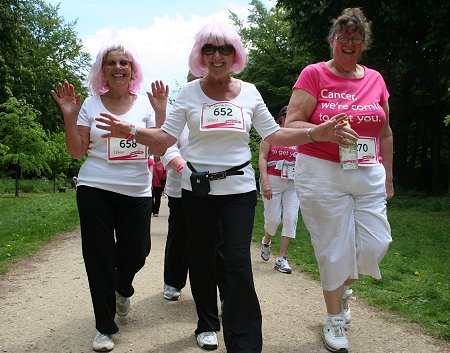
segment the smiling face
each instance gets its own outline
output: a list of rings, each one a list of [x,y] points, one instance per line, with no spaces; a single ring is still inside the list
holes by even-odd
[[[340,32],[339,32],[334,36],[330,38],[330,44],[333,58],[338,65],[343,67],[354,66],[359,61],[364,45],[364,37],[359,31],[355,31],[349,32],[345,30]]]
[[[215,76],[220,76],[229,75],[231,71],[231,67],[234,61],[234,49],[230,50],[229,45],[216,39],[212,39],[203,46],[204,50],[202,50],[203,59],[208,70],[208,75]]]
[[[129,59],[124,53],[122,49],[109,51],[104,58],[103,65],[103,74],[108,83],[110,88],[123,86],[125,85],[128,87],[129,82],[132,78],[133,67],[133,63]]]

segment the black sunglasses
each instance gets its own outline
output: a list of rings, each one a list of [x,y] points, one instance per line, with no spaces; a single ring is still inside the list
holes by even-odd
[[[218,50],[221,55],[229,55],[233,53],[234,49],[235,48],[231,45],[227,45],[229,44],[217,46],[210,44],[205,44],[202,48],[201,50],[202,54],[211,55],[212,55]]]

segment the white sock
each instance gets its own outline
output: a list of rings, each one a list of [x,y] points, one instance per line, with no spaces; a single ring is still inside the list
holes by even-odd
[[[342,313],[337,314],[333,314],[327,313],[326,321],[331,321],[332,318],[341,317],[342,317]]]
[[[350,287],[349,286],[345,286],[344,284],[343,289],[343,297],[344,295]]]

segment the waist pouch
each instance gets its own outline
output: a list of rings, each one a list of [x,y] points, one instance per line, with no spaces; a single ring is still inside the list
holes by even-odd
[[[209,173],[209,171],[201,172],[197,172],[190,162],[187,162],[187,166],[189,167],[192,172],[190,179],[193,195],[199,197],[205,197],[209,194],[210,190],[210,181],[218,180],[226,178],[227,176],[236,175],[243,175],[245,172],[238,170],[243,168],[248,165],[251,161],[248,161],[238,166],[233,167],[225,171],[218,172],[214,173]]]

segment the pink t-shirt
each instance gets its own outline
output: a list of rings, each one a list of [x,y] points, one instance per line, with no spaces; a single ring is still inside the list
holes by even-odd
[[[380,148],[379,133],[386,121],[386,116],[382,107],[387,103],[389,96],[384,80],[380,73],[364,66],[364,78],[343,78],[332,73],[326,66],[324,62],[308,65],[301,73],[292,90],[301,89],[309,93],[317,99],[317,105],[308,122],[318,125],[338,114],[345,112],[349,117],[349,122],[352,128],[359,134],[361,141],[371,141],[376,154],[381,162],[379,154]],[[300,145],[297,152],[335,162],[339,162],[339,149],[337,144],[329,142],[319,142]]]
[[[297,146],[291,146],[287,147],[283,146],[277,146],[271,145],[269,151],[267,158],[267,162],[272,162],[281,160],[285,160],[288,162],[295,162],[297,151]],[[267,173],[273,175],[277,176],[281,176],[282,170],[276,169],[276,165],[267,165]]]
[[[166,172],[164,165],[160,162],[154,164],[152,179],[152,187],[157,187],[162,188],[165,186]]]

